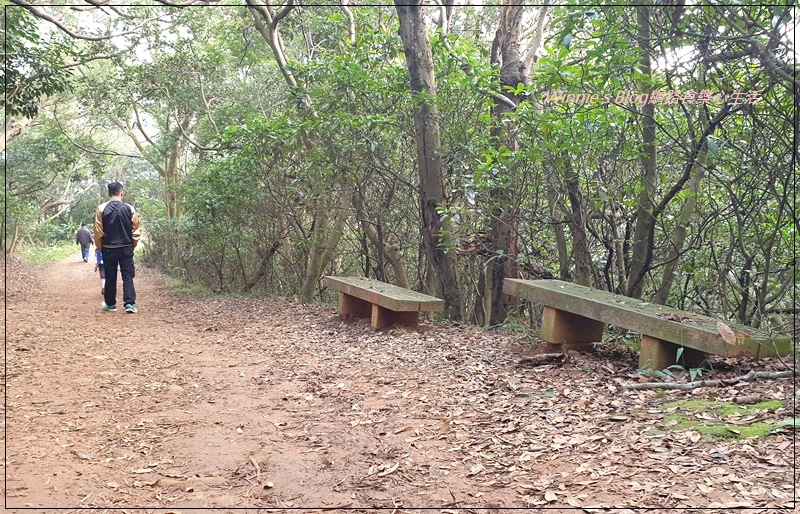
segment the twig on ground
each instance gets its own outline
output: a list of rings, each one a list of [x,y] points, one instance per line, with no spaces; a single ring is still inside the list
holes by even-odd
[[[257,461],[251,456],[249,459],[250,463],[254,466],[256,472],[255,477],[258,477],[261,473],[260,467]]]
[[[656,382],[629,384],[622,384],[622,388],[628,390],[667,389],[689,390],[701,387],[730,386],[742,381],[762,378],[767,379],[785,378],[794,376],[795,370],[790,371],[762,372],[751,371],[745,375],[728,379],[712,380],[703,380],[683,383],[661,382]]]
[[[567,354],[563,352],[557,353],[547,353],[530,356],[524,358],[519,361],[519,365],[536,365],[555,360],[562,359],[566,362],[568,358]]]

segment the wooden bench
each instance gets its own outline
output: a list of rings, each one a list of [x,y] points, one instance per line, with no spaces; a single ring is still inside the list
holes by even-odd
[[[362,277],[339,277],[325,276],[322,283],[330,289],[339,291],[338,309],[341,316],[346,318],[355,317],[371,317],[372,328],[379,329],[396,324],[418,326],[419,312],[440,312],[444,311],[445,301],[437,298],[387,283]]]
[[[793,339],[785,335],[774,339],[763,332],[734,323],[722,322],[709,317],[558,280],[534,280],[504,279],[504,290],[506,294],[544,304],[540,337],[546,342],[571,347],[581,347],[601,340],[606,323],[641,333],[640,367],[663,369],[676,363],[677,348],[684,347],[680,364],[687,368],[699,366],[709,353],[729,357],[738,356],[764,357],[789,355],[793,350]]]

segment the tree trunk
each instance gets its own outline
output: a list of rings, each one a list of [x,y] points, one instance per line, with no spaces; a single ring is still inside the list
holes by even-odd
[[[627,225],[628,221],[621,218],[617,218],[617,211],[615,206],[612,211],[609,223],[614,241],[614,249],[616,272],[618,279],[618,283],[615,289],[616,293],[623,293],[627,291],[627,269],[625,255],[625,248],[624,237],[620,234],[619,225],[619,221],[624,221]]]
[[[165,184],[165,202],[167,219],[176,222],[182,217],[182,197],[180,193],[180,157],[185,147],[183,140],[176,133],[174,141],[167,151],[165,157],[162,176]],[[177,223],[170,223],[167,229],[164,242],[165,252],[165,263],[172,264],[177,262],[178,249],[177,249],[179,237],[175,232],[177,228]]]
[[[13,233],[11,236],[10,242],[6,239],[6,254],[13,254],[16,249],[18,243],[20,238],[19,239],[20,225],[18,221],[14,221],[14,228]]]
[[[559,193],[552,184],[548,189],[548,203],[551,223],[553,227],[556,240],[557,249],[559,264],[559,276],[561,280],[570,280],[571,276],[569,269],[569,256],[564,228],[561,222],[563,217],[558,207],[559,203],[558,201]]]
[[[312,241],[311,252],[306,267],[305,275],[300,292],[300,298],[305,301],[311,301],[320,279],[333,256],[343,233],[348,211],[351,193],[345,191],[335,206],[328,202],[320,202],[315,210],[314,230],[312,234]]]
[[[526,84],[528,80],[525,71],[525,64],[520,55],[520,29],[523,13],[522,1],[508,0],[500,7],[500,24],[492,47],[498,50],[492,58],[493,64],[500,64],[500,91],[511,102],[499,102],[492,108],[492,123],[491,136],[498,148],[505,146],[514,153],[520,147],[514,133],[515,126],[508,123],[507,116],[521,101],[519,96],[505,91],[508,87],[516,89],[521,84]],[[495,206],[491,214],[490,225],[490,240],[491,260],[487,266],[487,278],[490,282],[490,295],[489,324],[496,325],[504,322],[508,312],[508,296],[503,294],[503,281],[508,276],[515,278],[518,274],[516,263],[517,201],[513,192],[513,183],[506,183],[504,187],[490,190],[490,204]]]
[[[4,151],[8,144],[16,137],[23,133],[31,124],[33,120],[29,118],[22,118],[18,119],[8,115],[3,126],[3,145],[0,151]]]
[[[181,149],[177,144],[168,150],[165,159],[164,172],[163,176],[165,184],[165,193],[166,215],[168,220],[176,220],[180,219],[182,208],[178,189],[179,185],[179,162]]]
[[[475,301],[473,305],[473,321],[477,326],[482,326],[490,323],[489,318],[489,314],[491,311],[491,281],[486,282],[489,275],[489,262],[484,262],[479,273],[476,288],[476,294]]]
[[[572,235],[573,245],[573,257],[575,264],[575,279],[576,283],[590,287],[594,287],[594,270],[586,232],[586,219],[578,174],[574,169],[569,154],[563,151],[562,156],[569,199],[572,212],[569,222],[570,231]]]
[[[405,268],[401,261],[402,257],[399,249],[393,245],[385,244],[381,239],[376,228],[369,220],[363,205],[363,200],[359,193],[352,194],[352,203],[365,234],[377,252],[379,252],[392,268],[394,275],[393,284],[409,289],[410,285]]]
[[[434,269],[440,293],[445,301],[445,315],[452,320],[460,320],[463,314],[462,299],[455,250],[456,246],[449,220],[439,215],[438,208],[447,206],[444,177],[441,165],[441,146],[432,53],[422,13],[422,0],[394,0],[400,23],[400,32],[409,73],[410,86],[415,98],[413,114],[418,157],[420,201],[423,246],[428,259]]]
[[[642,165],[641,186],[631,252],[631,264],[629,270],[628,288],[625,295],[635,298],[640,298],[643,292],[644,278],[648,270],[648,254],[653,253],[649,236],[656,222],[653,214],[654,202],[653,198],[657,179],[656,166],[656,138],[655,103],[647,103],[642,108]],[[650,6],[637,6],[637,37],[641,55],[639,71],[648,78],[652,76],[651,53]],[[649,94],[653,91],[648,79],[641,83],[642,93]]]
[[[310,301],[321,277],[330,261],[342,235],[347,217],[351,193],[345,192],[334,210],[333,221],[324,210],[329,203],[324,202],[315,209],[314,216],[311,253],[307,262],[305,275],[300,290],[300,296],[303,300]],[[276,13],[270,2],[265,3],[254,0],[245,0],[254,21],[255,27],[270,47],[276,62],[286,83],[292,91],[296,100],[296,106],[300,115],[309,118],[314,118],[318,116],[308,92],[297,80],[289,63],[278,27],[279,23],[295,8],[295,3],[290,0]],[[305,137],[305,144],[310,154],[316,144],[313,137]],[[355,37],[351,31],[351,37]]]
[[[676,270],[680,261],[680,257],[697,201],[699,187],[705,172],[705,163],[708,150],[706,142],[702,147],[694,163],[689,185],[689,195],[682,207],[680,216],[676,225],[662,275],[661,285],[654,295],[652,302],[656,304],[666,305],[674,280]],[[705,112],[700,110],[701,125],[704,131],[708,123]]]

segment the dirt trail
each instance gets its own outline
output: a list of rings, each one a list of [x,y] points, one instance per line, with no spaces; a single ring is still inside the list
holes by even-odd
[[[331,307],[306,305],[290,300],[192,298],[170,295],[159,276],[140,266],[137,271],[138,314],[101,312],[98,275],[76,255],[46,267],[30,268],[10,260],[7,280],[6,511],[100,508],[147,512],[179,512],[183,509],[209,508],[222,513],[244,508],[265,510],[338,508],[341,512],[369,512],[381,507],[399,513],[409,508],[431,508],[430,512],[500,512],[510,507],[586,508],[619,507],[790,507],[796,499],[792,434],[745,440],[717,440],[688,431],[667,431],[662,405],[683,398],[729,398],[745,393],[782,401],[787,408],[757,413],[759,421],[776,422],[791,415],[792,384],[786,380],[696,393],[621,392],[619,382],[635,380],[633,356],[619,352],[582,356],[571,362],[532,367],[519,364],[531,345],[516,345],[519,334],[424,323],[417,329],[396,328],[376,333],[365,322],[343,323]],[[727,365],[731,375],[740,372],[740,362]]]

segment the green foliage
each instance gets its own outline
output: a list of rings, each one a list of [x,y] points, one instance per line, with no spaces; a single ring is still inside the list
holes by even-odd
[[[732,415],[750,415],[755,413],[759,410],[777,410],[784,406],[779,400],[771,400],[745,406],[739,405],[731,402],[696,400],[681,400],[663,405],[665,409],[677,408],[685,410],[702,412],[711,410],[723,419]]]
[[[79,247],[72,242],[66,242],[62,240],[61,242],[49,245],[45,244],[25,244],[20,247],[19,252],[25,259],[28,263],[39,266],[49,264],[63,259],[74,254],[79,253]]]
[[[408,75],[394,10],[352,6],[356,39],[350,40],[349,20],[338,5],[295,9],[278,25],[297,88],[289,87],[247,8],[184,9],[139,5],[127,7],[124,19],[107,10],[71,11],[63,22],[80,29],[84,15],[110,31],[127,33],[114,41],[83,43],[67,40],[59,30],[45,30],[22,8],[8,5],[4,75],[10,95],[6,113],[31,116],[43,95],[55,102],[63,133],[43,109],[34,127],[8,145],[8,232],[48,240],[65,237],[104,198],[103,183],[121,177],[145,222],[147,258],[218,290],[293,294],[302,282],[305,264],[336,213],[346,210],[345,230],[328,271],[393,278],[382,245],[397,246],[414,287],[431,282],[420,245],[419,182]],[[664,207],[656,216],[643,298],[659,289],[677,231],[686,231],[667,304],[759,325],[769,307],[789,307],[797,263],[794,258],[793,141],[794,84],[758,57],[724,58],[756,47],[771,48],[778,62],[790,62],[791,9],[756,5],[686,6],[678,18],[670,7],[650,6],[652,74],[642,73],[635,8],[619,6],[587,7],[574,1],[553,7],[540,58],[533,64],[530,86],[500,87],[500,67],[492,63],[491,42],[498,25],[499,7],[459,7],[446,36],[431,26],[430,38],[434,61],[446,202],[438,211],[451,222],[464,290],[481,295],[485,264],[513,258],[524,276],[541,269],[565,276],[573,274],[576,231],[584,230],[598,286],[623,293],[629,281],[636,222],[650,214],[639,208],[644,191]],[[761,91],[761,101],[724,118],[706,140],[707,161],[696,193],[683,180],[704,131],[703,119],[718,114],[722,102],[657,104],[657,175],[653,183],[643,180],[642,113],[644,91],[699,91]],[[511,253],[489,247],[462,253],[461,243],[479,240],[504,223],[511,223],[515,246]],[[496,116],[497,94],[517,94],[522,104],[502,117]],[[42,227],[36,226],[60,211],[39,209],[66,191],[71,206]],[[659,373],[701,378],[707,368],[672,368]],[[85,62],[76,78],[68,76],[64,61]],[[363,199],[363,211],[357,217],[345,194]],[[687,223],[680,222],[686,205],[694,208]],[[365,226],[374,228],[378,243],[369,240]],[[581,227],[574,224],[573,213],[582,213]],[[535,21],[529,8],[524,29]]]
[[[81,222],[90,222],[94,215],[94,208],[106,195],[104,186],[94,186],[110,160],[108,156],[100,156],[83,152],[64,134],[48,112],[43,112],[39,115],[37,124],[13,140],[6,149],[6,164],[3,171],[6,188],[5,204],[8,225],[10,229],[6,235],[16,234],[19,239],[29,239],[45,244],[51,244],[74,236],[74,231]]]
[[[205,284],[198,282],[190,282],[177,277],[166,276],[165,279],[170,294],[175,295],[209,296],[208,290]]]
[[[774,432],[782,430],[790,429],[795,430],[800,426],[800,418],[794,417],[796,418],[788,418],[774,425],[770,430],[770,432]]]
[[[66,68],[67,57],[76,55],[74,44],[67,38],[56,36],[43,36],[37,27],[37,20],[24,7],[8,5],[4,3],[4,22],[3,30],[4,50],[0,76],[4,89],[4,108],[6,116],[19,116],[33,118],[38,114],[40,99],[68,90],[70,75]]]
[[[664,369],[659,370],[648,367],[639,368],[636,372],[644,376],[653,377],[663,380],[671,380],[676,378],[676,374],[683,377],[687,378],[690,383],[700,378],[704,375],[713,371],[713,366],[709,360],[705,360],[699,367],[685,367],[680,364],[673,364]],[[684,351],[684,347],[679,347],[676,353],[676,362],[681,362]]]
[[[710,423],[690,418],[689,416],[677,413],[670,413],[665,416],[665,422],[675,422],[672,428],[685,430],[689,429],[694,430],[701,434],[721,438],[745,439],[752,437],[764,437],[781,427],[780,423],[776,425],[760,422],[747,425],[719,423]],[[711,411],[716,416],[723,420],[731,416],[748,416],[764,410],[774,411],[783,407],[781,402],[774,400],[767,401],[751,405],[740,405],[730,402],[695,400],[683,400],[666,404],[663,407],[669,411],[676,410],[695,413]]]

